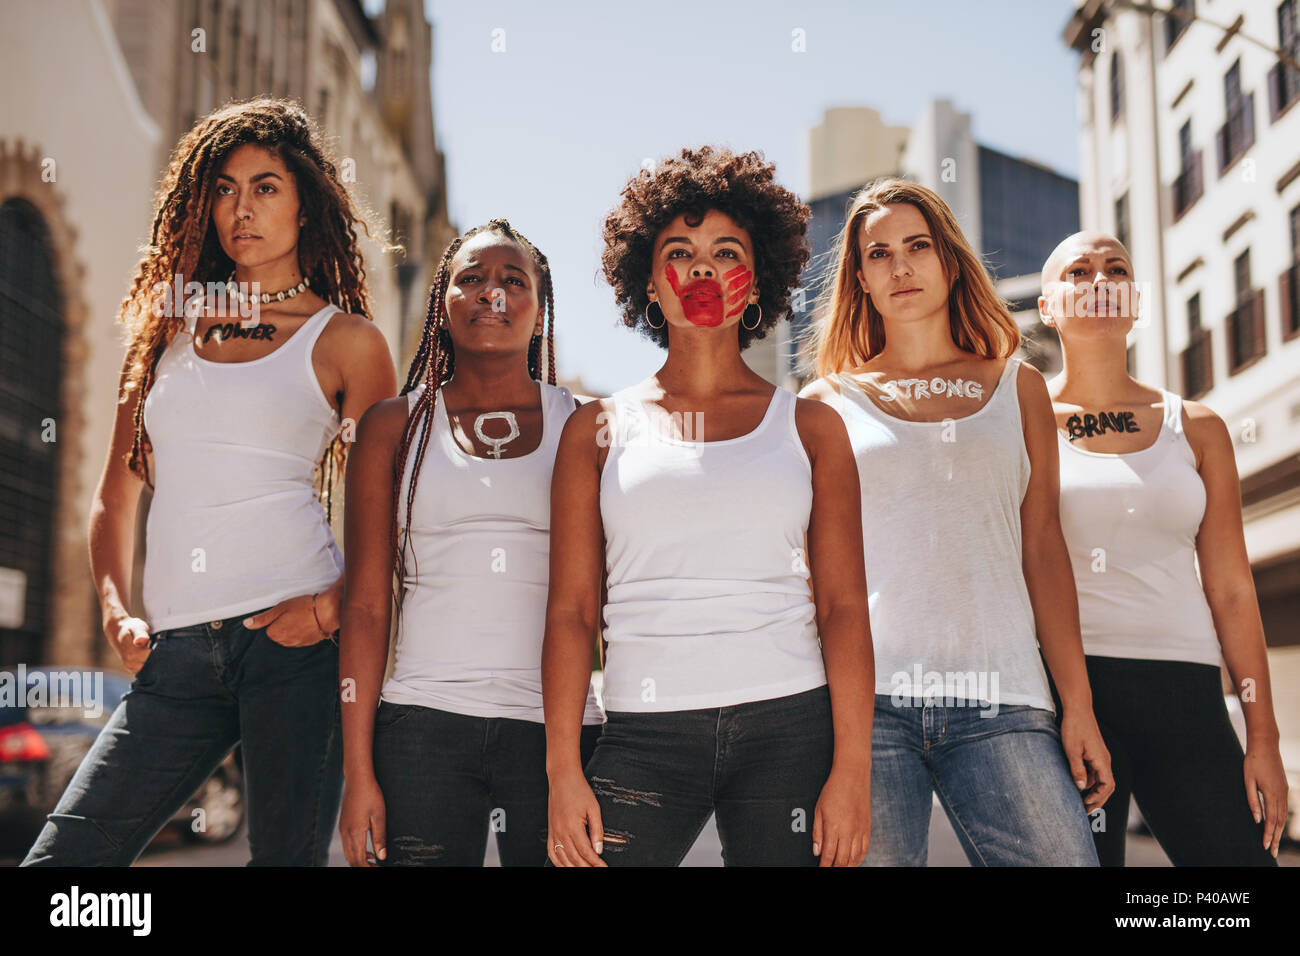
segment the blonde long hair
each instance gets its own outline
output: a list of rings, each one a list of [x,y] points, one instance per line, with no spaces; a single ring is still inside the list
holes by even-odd
[[[949,207],[935,192],[919,184],[893,177],[870,182],[854,196],[844,227],[831,252],[838,265],[834,276],[819,296],[809,341],[812,365],[818,378],[860,366],[885,348],[885,321],[861,287],[858,276],[862,265],[858,242],[859,230],[867,217],[889,204],[908,203],[918,209],[925,219],[950,286],[948,302],[950,333],[958,348],[984,358],[1011,357],[1020,346],[1022,335],[1005,302],[997,293],[980,260],[967,241]]]

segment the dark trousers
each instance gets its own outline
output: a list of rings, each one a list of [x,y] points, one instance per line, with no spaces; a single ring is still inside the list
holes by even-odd
[[[180,809],[237,744],[242,746],[251,865],[325,866],[342,793],[342,758],[337,647],[331,641],[291,648],[272,641],[262,629],[248,630],[239,622],[254,612],[229,619],[160,632],[151,638],[151,653],[69,784],[22,865],[83,866],[130,866],[153,837]]]
[[[546,744],[544,724],[527,720],[468,716],[428,707],[381,701],[376,714],[373,753],[374,770],[385,802],[386,866],[483,866],[489,831],[495,833],[502,866],[545,866],[547,859],[549,785],[545,766]],[[593,750],[602,725],[585,725],[581,733],[581,759],[586,762]]]
[[[1093,837],[1101,866],[1124,866],[1127,821],[1130,798],[1134,798],[1152,832],[1174,866],[1276,866],[1276,861],[1263,847],[1263,823],[1255,824],[1247,801],[1242,770],[1244,755],[1224,704],[1219,667],[1189,662],[1086,657],[1095,715],[1111,757],[1116,789],[1102,809],[1105,816],[1092,815]]]
[[[716,817],[725,866],[815,866],[820,862],[811,849],[815,806],[833,763],[833,734],[829,689],[824,686],[790,696],[724,707],[656,713],[610,712],[585,774],[599,802],[605,839],[602,857],[609,866],[678,866],[713,813]]]

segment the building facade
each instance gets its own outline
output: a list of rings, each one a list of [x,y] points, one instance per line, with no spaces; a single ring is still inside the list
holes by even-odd
[[[384,254],[379,242],[362,238],[374,320],[388,339],[395,363],[404,371],[414,351],[424,319],[424,290],[454,229],[448,221],[443,160],[435,142],[430,85],[432,34],[419,0],[388,0],[382,13],[370,18],[357,0],[22,0],[0,6],[0,374],[8,385],[0,393],[0,663],[117,664],[102,635],[99,606],[86,558],[89,507],[107,452],[125,343],[116,315],[150,230],[153,200],[173,146],[195,120],[228,101],[266,94],[297,99],[315,116],[329,138],[345,180],[372,223],[404,245],[406,254]],[[134,599],[138,611],[147,489],[139,506]]]
[[[1246,541],[1268,642],[1277,704],[1288,767],[1300,769],[1300,697],[1293,688],[1300,671],[1300,295],[1296,295],[1300,258],[1300,51],[1296,0],[1174,0],[1166,14],[1151,15],[1099,0],[1079,4],[1063,37],[1080,55],[1079,100],[1081,163],[1080,192],[1082,225],[1112,232],[1129,246],[1144,299],[1143,318],[1131,336],[1131,362],[1138,378],[1204,403],[1223,418],[1233,437],[1241,482]]]

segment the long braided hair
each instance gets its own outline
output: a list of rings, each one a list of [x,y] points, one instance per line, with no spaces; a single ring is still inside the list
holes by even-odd
[[[400,395],[404,396],[423,384],[424,388],[408,417],[395,462],[391,536],[394,543],[393,565],[396,576],[395,600],[399,621],[406,578],[405,541],[409,539],[412,508],[426,448],[438,389],[452,380],[455,368],[455,353],[447,322],[445,298],[450,278],[452,261],[465,242],[480,233],[495,232],[515,242],[529,254],[536,268],[540,299],[545,311],[545,333],[532,336],[527,353],[527,367],[530,378],[540,381],[543,338],[546,352],[546,383],[555,386],[554,293],[550,268],[546,256],[505,219],[493,219],[485,225],[472,228],[451,242],[443,253],[429,295],[423,334]],[[410,485],[406,492],[406,526],[399,536],[397,503],[402,492],[401,483],[413,442],[416,455]]]
[[[228,104],[199,120],[175,147],[159,191],[150,240],[117,319],[128,327],[128,344],[118,404],[125,403],[138,393],[132,447],[125,457],[126,467],[153,488],[145,453],[151,446],[144,424],[144,403],[154,382],[158,359],[185,323],[182,308],[157,309],[157,288],[170,288],[176,275],[182,283],[224,282],[235,268],[210,221],[215,180],[230,153],[241,145],[256,144],[276,154],[293,173],[306,225],[299,233],[298,261],[314,292],[347,312],[370,316],[364,264],[358,244],[358,226],[375,239],[358,205],[348,194],[324,146],[321,131],[299,104],[285,99],[259,98]],[[316,469],[328,520],[332,519],[333,490],[345,467],[347,446],[339,434],[330,443]],[[401,249],[378,236],[386,252]]]

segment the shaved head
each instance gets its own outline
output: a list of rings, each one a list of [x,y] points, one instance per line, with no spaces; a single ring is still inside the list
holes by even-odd
[[[1112,255],[1121,255],[1132,267],[1132,259],[1127,249],[1115,236],[1101,231],[1091,230],[1084,230],[1067,237],[1051,252],[1043,266],[1040,278],[1041,287],[1045,288],[1049,282],[1059,280],[1062,269],[1068,264],[1088,253],[1099,252],[1108,252]]]

